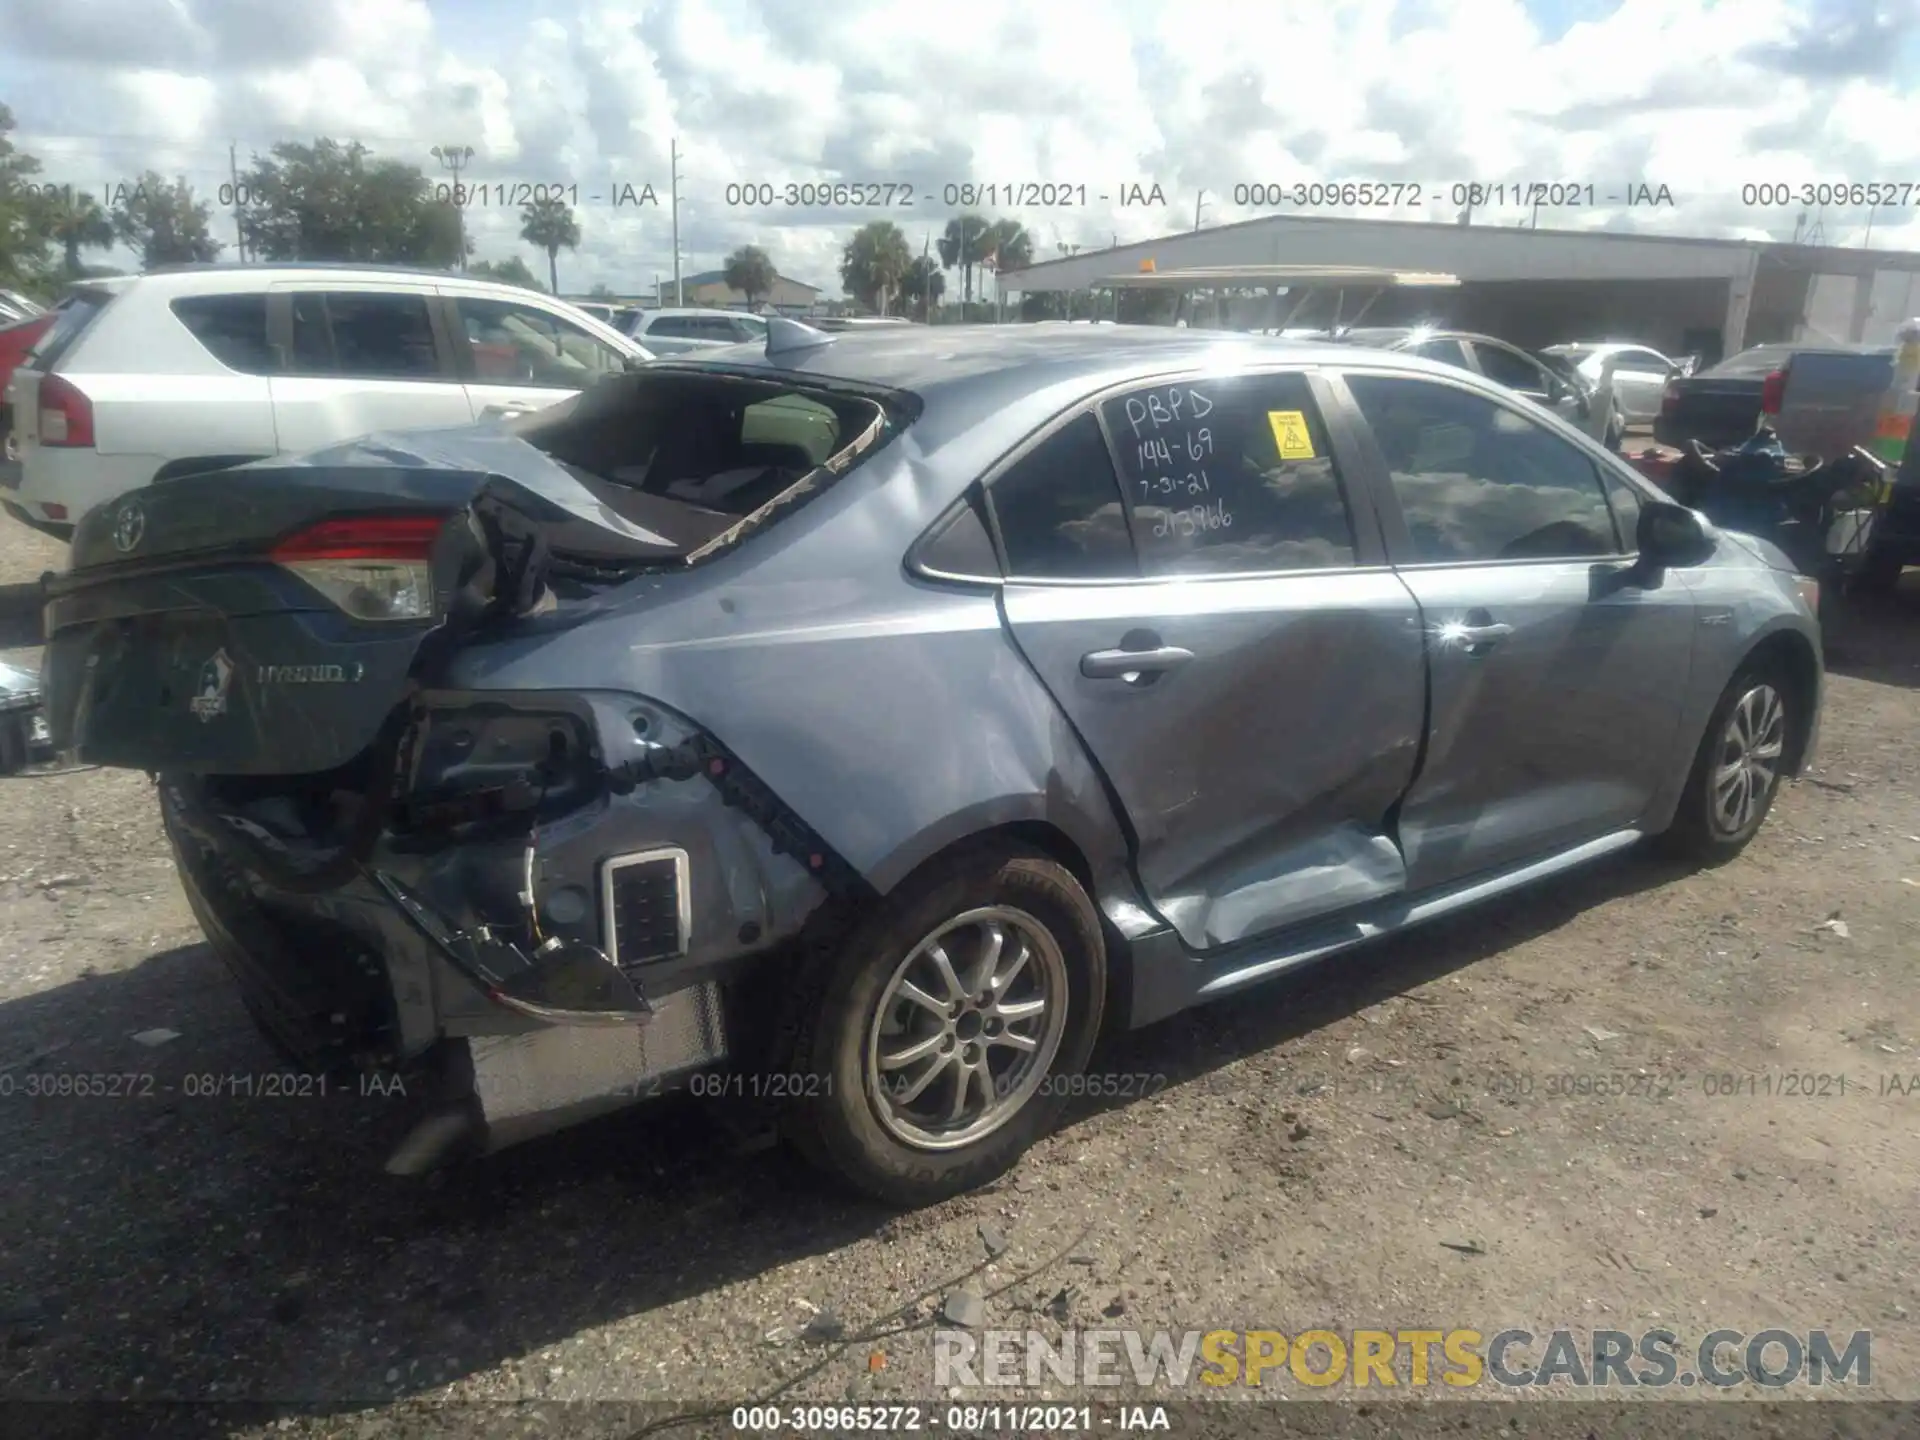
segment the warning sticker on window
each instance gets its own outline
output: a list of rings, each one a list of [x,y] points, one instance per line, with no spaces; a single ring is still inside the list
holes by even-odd
[[[1268,416],[1280,458],[1284,460],[1301,460],[1317,458],[1305,415],[1299,411],[1271,411]]]

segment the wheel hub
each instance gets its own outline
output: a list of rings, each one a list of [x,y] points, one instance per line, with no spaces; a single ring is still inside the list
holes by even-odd
[[[1067,971],[1058,944],[1040,920],[1009,906],[968,910],[916,944],[883,987],[868,1028],[865,1074],[869,1101],[879,1122],[896,1139],[921,1150],[951,1150],[970,1144],[1004,1125],[1039,1091],[1066,1029]]]

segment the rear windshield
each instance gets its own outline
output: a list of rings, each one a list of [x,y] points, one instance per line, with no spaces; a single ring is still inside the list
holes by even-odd
[[[44,373],[50,371],[70,349],[84,331],[112,301],[112,296],[104,291],[85,290],[74,292],[55,307],[56,317],[52,325],[39,338],[26,357],[25,367]]]
[[[505,424],[508,431],[554,459],[612,510],[629,521],[668,538],[690,558],[700,558],[752,518],[755,529],[770,509],[782,508],[800,493],[820,489],[910,419],[875,398],[797,388],[780,382],[708,373],[650,371],[612,377],[575,396]],[[821,484],[802,485],[818,473]]]
[[[1754,348],[1735,354],[1702,372],[1705,376],[1728,377],[1762,377],[1784,365],[1791,352],[1783,347],[1771,346]]]

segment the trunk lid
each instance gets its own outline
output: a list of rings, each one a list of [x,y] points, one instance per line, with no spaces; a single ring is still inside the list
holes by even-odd
[[[48,719],[56,743],[81,763],[212,774],[307,774],[339,769],[368,748],[414,687],[421,660],[490,613],[531,610],[545,594],[543,569],[559,551],[599,565],[672,564],[709,526],[681,524],[682,535],[664,535],[625,518],[541,453],[509,435],[372,437],[290,462],[271,461],[149,486],[89,512],[75,529],[71,571],[48,581],[43,672]],[[403,619],[371,619],[342,605],[379,610],[381,595],[354,584],[408,555],[421,567]],[[341,577],[341,565],[375,566]]]
[[[912,417],[901,401],[786,379],[648,367],[510,423],[369,436],[340,446],[150,485],[90,510],[75,528],[69,573],[48,580],[43,672],[47,718],[56,743],[80,763],[219,776],[313,776],[367,763],[389,739],[397,747],[409,696],[436,677],[446,656],[485,626],[558,609],[646,574],[685,571],[761,532],[824,491]]]

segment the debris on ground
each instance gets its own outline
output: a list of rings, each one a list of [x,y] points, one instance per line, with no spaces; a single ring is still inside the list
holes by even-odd
[[[951,1324],[967,1328],[977,1328],[983,1324],[986,1317],[985,1304],[980,1296],[966,1289],[948,1293],[943,1303],[941,1312],[942,1318]]]
[[[1475,1256],[1484,1255],[1488,1253],[1485,1247],[1478,1240],[1467,1239],[1463,1240],[1443,1240],[1439,1242],[1442,1247],[1464,1255]]]
[[[1004,1231],[993,1225],[982,1222],[978,1228],[978,1233],[990,1257],[996,1258],[1009,1248],[1009,1241]]]
[[[130,1038],[140,1044],[151,1048],[163,1045],[180,1038],[180,1032],[170,1029],[160,1027],[133,1033]]]

